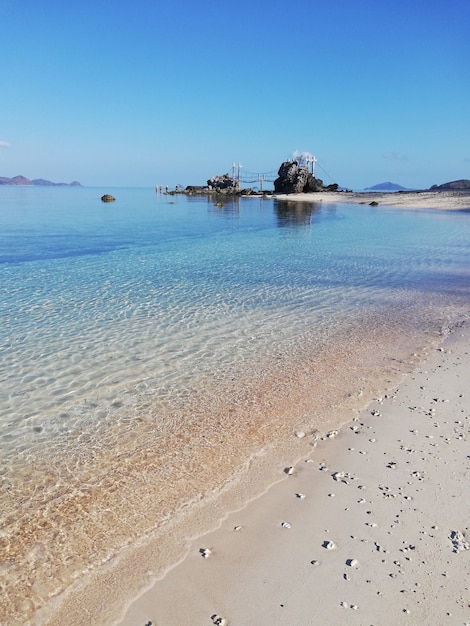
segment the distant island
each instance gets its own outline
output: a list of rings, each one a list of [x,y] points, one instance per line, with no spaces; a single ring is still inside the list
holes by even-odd
[[[31,180],[21,175],[19,175],[12,178],[0,177],[0,185],[25,186],[81,186],[81,183],[77,181],[74,181],[70,183],[64,183],[62,182],[58,183],[52,182],[48,180],[42,179],[37,179]]]
[[[383,183],[377,184],[373,186],[365,188],[365,191],[408,191],[410,190],[398,184],[390,182],[385,182]]]
[[[466,190],[466,191],[470,190],[470,180],[466,179],[457,180],[438,185],[434,185],[430,187],[430,190],[450,190],[457,191]]]

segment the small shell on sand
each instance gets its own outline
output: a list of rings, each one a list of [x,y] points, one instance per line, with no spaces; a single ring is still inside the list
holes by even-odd
[[[238,525],[234,527],[233,530],[237,532],[242,530],[242,526]]]
[[[347,559],[345,564],[353,568],[358,566],[358,560],[354,558],[350,559]]]
[[[331,439],[335,438],[339,433],[339,431],[337,430],[331,430],[333,431],[329,431],[325,436],[326,438]]]
[[[301,493],[296,493],[295,496],[300,499],[304,499],[306,496],[305,494]]]
[[[282,522],[281,525],[284,528],[290,529],[291,528],[291,524],[287,522]]]
[[[203,558],[207,558],[210,556],[211,552],[212,551],[208,548],[200,548],[199,552]]]
[[[295,432],[295,436],[298,438],[303,438],[307,435],[306,434],[303,430],[299,430]]]
[[[332,541],[324,541],[322,545],[325,549],[330,550],[332,550],[336,548],[336,546],[334,542]]]
[[[226,626],[227,622],[228,621],[224,618],[216,614],[213,614],[211,617],[212,621],[215,626]]]
[[[293,466],[289,466],[285,468],[284,471],[287,475],[292,475],[294,472],[294,468]]]
[[[320,564],[320,562],[319,561],[314,559],[309,563],[315,567],[319,566]]]

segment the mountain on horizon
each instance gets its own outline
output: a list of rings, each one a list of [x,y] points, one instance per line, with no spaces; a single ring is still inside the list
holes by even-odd
[[[398,184],[390,182],[382,182],[384,183],[377,184],[373,186],[365,188],[365,191],[404,191],[408,190],[408,189]]]
[[[44,179],[37,179],[31,180],[21,175],[19,175],[12,178],[4,177],[0,177],[0,185],[25,186],[81,186],[81,183],[77,181],[74,181],[70,183],[57,183]]]
[[[431,185],[430,190],[470,190],[470,180],[466,179],[460,179],[458,180],[452,181],[439,185]]]

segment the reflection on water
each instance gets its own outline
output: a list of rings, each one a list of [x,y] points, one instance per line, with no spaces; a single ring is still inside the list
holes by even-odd
[[[286,228],[310,226],[314,220],[315,213],[319,213],[322,209],[322,205],[320,203],[308,202],[299,202],[274,200],[274,208],[277,219],[277,225],[281,228]]]
[[[213,498],[235,477],[243,475],[251,459],[270,450],[285,454],[295,428],[325,428],[328,412],[356,399],[358,390],[377,388],[417,352],[434,340],[442,327],[469,307],[470,216],[407,215],[361,207],[217,196],[156,198],[153,190],[111,190],[118,201],[111,207],[102,207],[97,190],[17,190],[4,192],[0,225],[1,286],[0,459],[1,586],[0,611],[9,625],[24,624],[31,615],[85,574],[108,562],[125,547],[158,535],[169,538],[168,525],[193,510],[205,498]],[[167,566],[162,549],[155,568]],[[260,490],[273,476],[260,474]]]

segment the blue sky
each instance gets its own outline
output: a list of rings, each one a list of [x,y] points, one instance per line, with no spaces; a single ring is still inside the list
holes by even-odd
[[[84,185],[123,185],[136,186],[204,184],[210,176],[227,172],[233,162],[240,162],[249,172],[273,171],[296,150],[309,151],[318,157],[318,177],[357,189],[388,180],[419,189],[470,175],[470,0],[298,0],[294,3],[278,0],[83,0],[77,3],[60,0],[1,0],[0,47],[1,86],[0,109],[0,176],[18,175],[68,182],[77,178]]]

